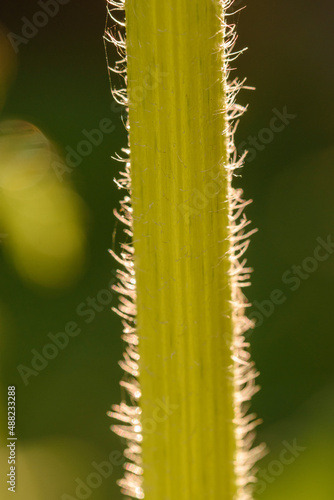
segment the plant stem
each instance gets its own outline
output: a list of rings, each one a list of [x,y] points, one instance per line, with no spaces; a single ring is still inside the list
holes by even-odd
[[[237,263],[248,244],[247,235],[243,235],[246,219],[236,224],[233,210],[239,215],[246,204],[230,186],[233,169],[239,166],[231,163],[233,148],[230,120],[242,109],[233,105],[233,94],[241,85],[227,86],[227,50],[234,35],[224,23],[225,9],[229,3],[216,0],[192,0],[171,2],[158,0],[126,0],[127,62],[127,89],[128,95],[134,265],[136,280],[136,327],[139,340],[139,376],[141,391],[142,459],[145,499],[192,500],[196,499],[229,500],[250,498],[246,488],[250,458],[246,458],[244,438],[252,423],[245,430],[241,405],[254,391],[254,374],[249,366],[242,333],[251,325],[243,315],[243,301],[239,286],[251,270]],[[142,493],[133,488],[132,496],[140,498]]]

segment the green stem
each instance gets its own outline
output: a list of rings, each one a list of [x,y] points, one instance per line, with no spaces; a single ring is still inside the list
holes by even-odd
[[[251,498],[246,486],[252,461],[245,435],[253,426],[253,418],[243,418],[242,404],[254,391],[254,373],[249,363],[242,335],[250,324],[243,315],[243,298],[239,284],[248,278],[249,269],[239,266],[238,259],[248,246],[248,235],[243,234],[246,220],[236,223],[233,213],[240,212],[246,204],[230,186],[233,169],[239,166],[231,164],[233,149],[230,119],[241,110],[232,103],[233,92],[241,86],[235,82],[235,88],[227,84],[227,47],[234,37],[224,23],[225,5],[219,0],[193,0],[169,2],[158,0],[126,0],[127,62],[127,85],[129,109],[133,243],[136,284],[136,327],[139,340],[139,378],[141,390],[141,416],[142,458],[138,475],[144,470],[145,499],[191,500],[204,498],[230,500]],[[131,487],[131,476],[122,491],[140,499],[142,490]],[[133,378],[130,390],[132,396],[138,385]],[[132,315],[131,308],[123,309],[123,314]],[[115,428],[125,438],[124,428]]]

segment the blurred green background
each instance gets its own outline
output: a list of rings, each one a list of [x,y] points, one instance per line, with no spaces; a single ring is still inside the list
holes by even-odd
[[[34,17],[41,9],[39,2],[6,1],[0,6],[0,187],[0,295],[1,427],[6,434],[6,386],[16,385],[18,452],[17,499],[30,500],[88,498],[94,500],[121,499],[116,480],[122,473],[120,441],[109,429],[110,422],[106,414],[111,404],[119,401],[121,370],[117,363],[122,354],[121,321],[109,310],[117,301],[110,289],[116,266],[106,249],[115,247],[119,232],[112,212],[121,196],[113,180],[118,174],[119,164],[110,157],[127,145],[121,110],[111,97],[102,36],[105,23],[105,1],[62,0],[57,13]],[[248,336],[262,389],[253,400],[252,408],[263,420],[256,441],[267,441],[269,453],[260,463],[256,499],[333,500],[334,486],[330,466],[334,458],[333,408],[334,382],[332,321],[334,260],[330,247],[322,261],[313,258],[320,238],[326,242],[334,232],[334,166],[333,105],[334,68],[332,64],[334,4],[328,0],[319,5],[309,1],[282,2],[253,0],[246,10],[236,15],[239,35],[238,48],[250,48],[238,61],[233,76],[246,77],[256,92],[243,91],[238,100],[250,107],[241,121],[236,137],[239,152],[250,150],[246,166],[236,184],[243,186],[246,196],[255,200],[246,213],[260,231],[254,236],[247,257],[254,270],[253,285],[246,293],[253,306],[249,313],[259,324]],[[105,478],[96,479],[97,463],[112,462]],[[1,471],[7,471],[5,441],[1,438]],[[273,290],[280,290],[281,303],[273,304]],[[35,30],[29,23],[33,18],[42,25]],[[62,347],[44,348],[57,340]],[[44,352],[50,358],[45,362],[38,356]],[[110,48],[111,65],[116,56]],[[0,491],[5,491],[4,474]]]

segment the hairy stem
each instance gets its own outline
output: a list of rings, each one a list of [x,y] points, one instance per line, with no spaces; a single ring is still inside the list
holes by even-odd
[[[226,202],[228,185],[224,165],[227,161],[226,118],[222,77],[222,38],[219,2],[164,2],[152,0],[139,3],[131,0],[126,4],[130,138],[132,177],[132,201],[134,213],[135,266],[137,279],[137,321],[140,344],[140,380],[142,391],[142,420],[152,418],[157,395],[178,408],[163,421],[156,423],[156,431],[143,436],[144,485],[147,498],[193,499],[214,498],[233,499],[236,492],[234,458],[236,450],[233,417],[233,371],[231,357],[232,332],[229,269],[228,206]],[[221,186],[214,197],[206,196],[204,189],[222,177]],[[153,70],[161,81],[149,88],[146,84],[147,72]],[[143,89],[143,100],[131,106],[132,90]]]
[[[127,301],[119,311],[125,320],[135,314],[135,328],[139,341],[138,362],[141,397],[138,418],[132,421],[131,436],[120,426],[115,430],[136,447],[128,453],[133,463],[125,467],[132,473],[122,484],[124,493],[139,498],[143,497],[141,483],[135,478],[143,473],[143,488],[147,499],[191,500],[204,498],[230,500],[251,498],[246,484],[253,479],[249,473],[258,449],[253,455],[248,451],[251,439],[245,437],[255,424],[253,416],[243,417],[242,404],[255,391],[254,374],[242,335],[251,324],[243,315],[244,303],[240,285],[247,285],[250,271],[240,259],[248,245],[248,236],[243,229],[249,224],[244,217],[236,223],[246,203],[241,198],[241,192],[231,189],[232,170],[241,165],[233,163],[233,128],[230,123],[243,109],[234,104],[235,93],[242,86],[238,81],[227,84],[228,60],[235,32],[225,24],[225,10],[231,3],[218,0],[193,0],[170,2],[158,0],[126,0],[127,103],[129,110],[129,133],[131,169],[131,214],[126,220],[133,230],[134,268],[124,263],[136,279],[135,313]],[[132,379],[127,387],[133,400],[138,400],[140,392],[136,380]],[[121,417],[118,406],[112,416]],[[140,451],[141,459],[135,454]]]

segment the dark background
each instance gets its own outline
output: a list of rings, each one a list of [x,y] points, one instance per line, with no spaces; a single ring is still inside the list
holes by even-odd
[[[17,499],[59,499],[66,493],[75,497],[76,479],[84,481],[94,470],[92,463],[107,460],[112,451],[123,450],[120,441],[109,429],[110,422],[106,414],[112,403],[119,402],[121,370],[117,363],[122,354],[121,323],[110,310],[117,298],[108,291],[116,266],[107,250],[114,246],[114,209],[120,196],[113,179],[118,176],[119,164],[109,157],[126,145],[126,136],[118,106],[113,106],[102,38],[105,24],[105,1],[72,0],[59,7],[59,12],[26,43],[20,44],[17,56],[9,45],[5,33],[21,34],[25,16],[29,21],[41,7],[34,1],[5,0],[0,6],[2,73],[12,75],[6,101],[1,112],[1,120],[24,120],[39,128],[60,157],[65,157],[71,147],[76,151],[86,132],[99,128],[102,119],[109,119],[114,127],[71,172],[52,171],[58,213],[70,218],[62,204],[65,188],[79,198],[82,216],[78,223],[83,233],[85,259],[68,283],[38,285],[19,272],[11,256],[11,235],[5,223],[1,229],[3,236],[0,251],[0,288],[1,424],[6,433],[6,393],[8,385],[16,385],[19,470]],[[238,100],[249,107],[238,128],[236,143],[240,151],[246,147],[250,153],[241,177],[235,180],[254,201],[246,213],[260,231],[253,237],[247,257],[255,272],[247,296],[254,305],[249,315],[258,318],[258,325],[248,336],[253,357],[261,374],[258,379],[262,389],[254,398],[252,408],[264,421],[258,431],[258,441],[267,441],[269,453],[259,464],[260,481],[256,498],[274,500],[284,498],[333,500],[334,489],[330,465],[334,458],[333,407],[334,386],[332,309],[333,305],[334,257],[331,253],[311,271],[313,254],[320,238],[326,241],[334,232],[334,179],[333,98],[334,74],[333,61],[333,2],[254,0],[236,18],[239,33],[238,48],[247,46],[249,50],[239,58],[234,75],[244,78],[257,91],[243,91]],[[62,333],[69,322],[76,322],[81,331],[45,368],[24,383],[18,371],[18,365],[31,366],[33,348],[40,353],[49,341],[48,333]],[[121,475],[121,467],[116,465],[112,475],[88,496],[93,499],[122,498],[114,481]],[[275,113],[284,111],[293,116],[280,132],[268,132]],[[89,315],[78,314],[77,307],[90,298],[97,300],[97,310]],[[304,267],[295,290],[281,277],[295,274],[293,266]],[[290,446],[296,451],[290,464],[282,462],[282,451]],[[280,290],[283,303],[274,305],[272,299],[273,290]]]

